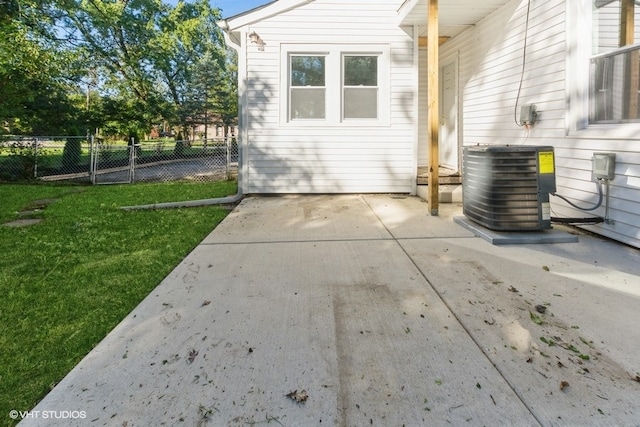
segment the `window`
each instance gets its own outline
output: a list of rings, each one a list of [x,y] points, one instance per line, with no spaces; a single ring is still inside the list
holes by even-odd
[[[290,110],[289,117],[291,120],[302,119],[324,119],[326,116],[325,56],[315,56],[293,55],[290,61]]]
[[[388,126],[390,122],[390,91],[389,82],[391,73],[388,44],[351,45],[347,44],[282,44],[281,49],[281,62],[283,70],[288,70],[281,74],[281,86],[286,91],[280,102],[280,121],[282,125],[301,126]]]
[[[378,56],[358,55],[357,56],[345,55],[343,58],[343,119],[350,119],[358,118],[363,119],[374,119],[378,117]]]
[[[593,0],[593,55],[590,62],[589,123],[640,123],[640,6],[636,5],[635,0]]]

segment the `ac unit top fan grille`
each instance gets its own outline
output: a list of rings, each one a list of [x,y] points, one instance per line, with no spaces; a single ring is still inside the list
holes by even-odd
[[[555,191],[555,177],[553,159],[553,147],[547,146],[471,146],[464,148],[463,165],[463,213],[470,219],[488,228],[496,230],[537,230],[551,228],[549,209],[549,193]]]

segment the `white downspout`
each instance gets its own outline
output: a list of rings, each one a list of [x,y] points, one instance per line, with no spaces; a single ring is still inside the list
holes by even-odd
[[[226,197],[188,201],[159,203],[153,204],[121,207],[122,210],[146,210],[191,207],[196,207],[225,204],[231,204],[239,202],[243,196],[244,178],[245,172],[244,143],[247,137],[246,118],[245,98],[246,94],[245,88],[246,82],[246,59],[245,52],[242,46],[233,40],[228,32],[228,26],[226,21],[221,21],[217,23],[222,29],[226,44],[238,52],[238,68],[239,116],[238,155],[238,180],[237,192],[235,195]]]

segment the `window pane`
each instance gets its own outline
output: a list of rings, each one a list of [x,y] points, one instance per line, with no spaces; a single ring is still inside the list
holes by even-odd
[[[344,86],[377,86],[378,82],[377,75],[377,56],[344,56]]]
[[[378,88],[344,88],[344,119],[357,118],[378,118]]]
[[[299,119],[325,119],[325,89],[295,88],[291,88],[291,108],[290,117],[292,120]]]
[[[640,82],[640,8],[637,1],[630,2],[626,0],[593,0],[593,54],[599,56],[592,58],[590,70],[590,115],[589,119],[591,123],[607,123],[640,122],[639,92]],[[624,25],[626,18],[634,19],[635,25]]]
[[[625,50],[619,53],[596,58],[591,61],[590,106],[591,104],[590,123],[606,123],[635,122],[640,121],[639,93],[640,81],[640,47],[632,50]]]
[[[325,56],[291,56],[291,86],[325,86]]]

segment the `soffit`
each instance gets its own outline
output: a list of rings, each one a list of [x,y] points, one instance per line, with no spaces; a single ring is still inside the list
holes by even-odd
[[[474,25],[508,3],[513,0],[439,0],[439,30],[440,36],[444,36],[453,37],[465,29]],[[428,12],[428,0],[406,0],[401,6],[398,11],[399,25],[404,26],[411,26],[416,25],[421,27],[421,34],[426,31],[426,27]]]

